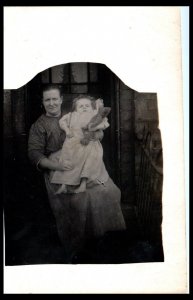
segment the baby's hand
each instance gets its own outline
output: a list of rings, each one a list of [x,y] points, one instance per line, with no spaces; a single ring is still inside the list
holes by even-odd
[[[71,133],[67,134],[68,139],[69,138],[73,138],[71,137],[75,136]]]
[[[81,144],[85,146],[89,144],[89,139],[87,137],[83,137],[80,141]]]
[[[69,131],[66,131],[66,135],[68,138],[72,138],[73,136],[73,134],[71,130],[67,130]]]
[[[99,108],[104,106],[103,99],[99,98],[96,100],[96,107],[97,111]]]
[[[84,131],[88,130],[88,125],[86,125],[82,127],[83,132]]]

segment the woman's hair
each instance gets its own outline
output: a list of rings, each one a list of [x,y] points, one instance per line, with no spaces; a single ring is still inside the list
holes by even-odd
[[[73,98],[72,105],[72,111],[76,111],[76,106],[78,101],[82,99],[86,99],[90,100],[92,108],[95,109],[96,107],[95,100],[96,100],[95,98],[88,95],[79,95],[79,96],[74,99]]]
[[[61,86],[56,84],[46,84],[48,85],[44,85],[42,89],[42,95],[43,97],[43,93],[46,91],[49,91],[55,89],[59,91],[61,97],[62,93],[61,90]]]

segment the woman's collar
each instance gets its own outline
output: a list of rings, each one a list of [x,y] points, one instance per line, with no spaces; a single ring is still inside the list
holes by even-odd
[[[61,117],[62,113],[61,112],[57,115],[52,115],[46,112],[46,114],[44,114],[48,117],[51,117],[56,118]]]

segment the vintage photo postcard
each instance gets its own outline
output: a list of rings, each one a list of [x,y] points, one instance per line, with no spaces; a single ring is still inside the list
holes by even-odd
[[[180,7],[48,7],[4,7],[4,54],[3,145],[4,204],[3,209],[4,231],[4,293],[69,293],[144,294],[155,293],[188,294],[187,251],[186,228],[187,222],[187,211],[185,191],[185,175],[182,54],[181,20]]]

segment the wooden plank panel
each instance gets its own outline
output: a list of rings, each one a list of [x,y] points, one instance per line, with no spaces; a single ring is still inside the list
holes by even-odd
[[[98,64],[92,63],[89,64],[89,69],[90,75],[89,73],[90,78],[90,82],[97,82],[98,78]]]
[[[12,96],[13,110],[13,120],[14,132],[15,134],[19,134],[26,133],[25,114],[25,91],[23,87],[22,88],[15,90],[12,92]]]
[[[5,90],[4,93],[4,102],[3,109],[4,117],[3,115],[4,124],[3,131],[5,136],[7,137],[12,135],[13,134],[12,130],[11,113],[11,91],[9,90]]]
[[[87,67],[87,63],[72,63],[71,66],[71,82],[74,83],[87,83],[88,81]]]
[[[62,83],[66,84],[69,83],[69,68],[68,64],[62,65],[64,64],[56,66],[55,66],[51,68],[52,76],[51,75],[52,79],[52,83]]]
[[[49,82],[49,69],[47,69],[42,72],[41,73],[41,77],[42,83],[48,84]]]

